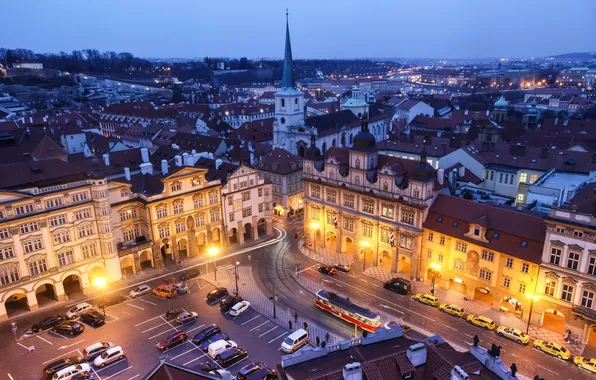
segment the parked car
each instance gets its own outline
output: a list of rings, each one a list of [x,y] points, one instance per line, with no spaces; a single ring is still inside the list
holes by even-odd
[[[470,323],[488,330],[494,330],[496,326],[495,322],[491,319],[487,317],[478,315],[469,314],[466,319]]]
[[[188,334],[184,331],[175,331],[165,338],[157,343],[156,345],[160,350],[164,351],[168,349],[176,346],[188,340]]]
[[[221,332],[221,330],[219,326],[215,324],[213,324],[209,326],[204,328],[197,333],[196,333],[192,339],[193,344],[200,344],[205,341],[209,339],[212,336]]]
[[[189,291],[189,289],[186,283],[185,282],[182,282],[174,284],[174,286],[178,295],[182,295],[188,293]]]
[[[229,340],[230,338],[228,334],[224,332],[221,332],[214,335],[213,335],[206,340],[201,343],[201,350],[205,352],[207,352],[208,348],[210,344],[220,340]]]
[[[143,284],[130,291],[129,296],[132,298],[136,298],[150,293],[152,288],[145,284]]]
[[[396,277],[384,283],[384,288],[395,292],[401,294],[405,295],[410,293],[412,285],[411,286],[411,281],[398,277]]]
[[[266,367],[261,369],[260,369],[248,376],[248,380],[276,380],[278,379],[277,372],[274,370]]]
[[[102,325],[105,323],[105,318],[102,313],[94,309],[90,309],[85,312],[85,313],[81,315],[79,321],[95,327]]]
[[[92,375],[91,372],[81,372],[77,373],[70,378],[70,380],[85,380],[92,379]]]
[[[194,278],[198,277],[201,274],[199,269],[197,268],[192,268],[181,276],[181,280],[183,281]]]
[[[218,369],[220,367],[213,362],[203,362],[192,368],[194,370],[198,370],[206,372],[210,372]]]
[[[254,362],[247,365],[246,365],[239,370],[237,374],[237,379],[240,380],[245,380],[249,377],[248,376],[256,372],[261,369],[266,367],[265,363],[261,362]]]
[[[160,285],[153,289],[152,293],[157,296],[162,298],[169,299],[173,298],[177,295],[177,291],[175,287],[172,285]]]
[[[31,327],[31,332],[36,333],[50,329],[64,322],[66,318],[62,315],[54,315],[49,317],[48,317],[35,324]]]
[[[66,321],[56,326],[51,330],[58,333],[59,333],[71,335],[77,335],[81,334],[84,330],[84,324],[78,321]]]
[[[61,370],[55,373],[52,378],[54,380],[70,380],[77,375],[81,373],[88,373],[92,370],[88,363],[79,363],[81,364],[72,365]]]
[[[117,346],[109,349],[105,351],[94,360],[93,363],[96,367],[103,367],[107,365],[123,359],[125,358],[125,354],[121,346]]]
[[[126,299],[123,295],[119,294],[113,294],[101,298],[98,303],[98,308],[103,308],[111,306],[116,305],[125,301]]]
[[[534,340],[533,347],[540,351],[542,351],[551,355],[557,357],[561,359],[566,360],[570,359],[571,355],[570,351],[564,347],[557,343],[540,340]]]
[[[72,319],[77,317],[81,315],[86,311],[92,308],[92,305],[88,303],[84,302],[73,306],[66,312],[65,317],[68,319]]]
[[[524,345],[529,343],[530,339],[529,335],[518,329],[503,326],[499,326],[496,331],[497,335],[510,339]]]
[[[223,287],[219,287],[211,291],[207,294],[207,302],[209,303],[213,303],[218,300],[228,295],[229,295],[229,293],[227,289]]]
[[[415,294],[414,299],[421,303],[429,305],[435,307],[439,304],[439,302],[438,298],[432,295],[428,294]]]
[[[43,372],[43,376],[47,379],[51,378],[54,374],[62,369],[78,364],[86,362],[82,356],[74,356],[71,357],[59,359],[50,363],[44,368]]]
[[[243,301],[242,297],[238,296],[230,295],[228,295],[220,301],[220,311],[224,312],[228,312],[233,306],[239,302]]]
[[[346,264],[343,264],[339,263],[341,264],[336,264],[335,267],[336,269],[341,271],[344,272],[350,272],[350,265]]]
[[[222,340],[224,339],[211,343],[208,347],[207,354],[213,359],[215,359],[219,354],[228,349],[233,348],[237,348],[237,344],[233,341],[229,340]]]
[[[586,358],[582,356],[575,356],[573,360],[574,364],[581,368],[585,369],[591,372],[596,373],[596,358]]]
[[[216,360],[220,366],[226,368],[234,364],[248,356],[247,351],[241,348],[231,348],[225,351],[224,351],[216,357]]]
[[[85,348],[82,353],[85,360],[90,361],[94,360],[98,356],[102,354],[102,353],[110,348],[115,347],[115,344],[111,342],[97,342]]]
[[[231,308],[229,312],[231,316],[238,316],[242,314],[247,311],[250,307],[250,302],[246,301],[240,301]]]
[[[439,305],[439,310],[440,310],[457,317],[462,317],[465,313],[463,308],[457,305],[453,304],[446,304],[444,303]]]
[[[328,275],[333,275],[336,273],[336,269],[334,267],[330,266],[326,266],[322,265],[324,266],[319,266],[318,270],[320,271],[318,272]]]
[[[176,321],[178,324],[182,324],[197,320],[198,318],[198,313],[194,312],[182,312],[176,317]]]
[[[172,318],[176,317],[180,314],[184,312],[184,309],[180,308],[176,308],[176,309],[169,310],[167,311],[165,316],[168,318]]]

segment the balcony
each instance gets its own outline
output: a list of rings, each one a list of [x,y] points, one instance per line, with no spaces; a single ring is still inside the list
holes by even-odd
[[[573,305],[572,308],[572,312],[577,315],[584,319],[596,322],[596,310],[581,306],[582,305]]]
[[[123,243],[121,242],[117,243],[118,254],[120,257],[147,249],[151,249],[152,245],[152,241],[148,239],[142,234],[133,241]]]

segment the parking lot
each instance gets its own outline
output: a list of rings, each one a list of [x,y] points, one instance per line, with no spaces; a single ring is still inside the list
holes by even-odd
[[[171,300],[162,299],[151,294],[135,299],[128,298],[124,303],[106,308],[106,324],[96,328],[86,325],[84,333],[73,337],[47,331],[20,339],[3,348],[0,360],[0,366],[10,379],[41,379],[42,369],[49,363],[60,358],[80,355],[84,348],[96,342],[105,341],[122,346],[126,354],[126,359],[109,365],[101,369],[93,368],[94,378],[102,380],[143,378],[158,363],[162,354],[169,362],[191,368],[212,359],[190,340],[163,352],[154,346],[174,331],[185,330],[191,339],[202,328],[216,323],[238,346],[248,350],[248,357],[228,368],[234,375],[242,366],[254,361],[262,361],[273,368],[281,360],[280,344],[290,332],[251,308],[238,317],[233,317],[227,313],[220,313],[219,304],[207,305],[206,295],[214,287],[204,280],[196,279],[189,281],[190,293]],[[166,318],[166,312],[175,308],[198,312],[198,320],[179,326],[173,318]],[[2,333],[2,337],[12,338],[12,334]],[[32,346],[34,352],[29,352]],[[28,363],[24,365],[16,363]]]

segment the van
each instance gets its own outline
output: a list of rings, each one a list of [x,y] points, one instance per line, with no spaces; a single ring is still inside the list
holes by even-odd
[[[307,331],[303,329],[299,329],[284,339],[281,346],[281,350],[287,353],[293,353],[299,349],[303,346],[308,344],[309,335]]]
[[[221,339],[212,343],[208,346],[208,355],[213,359],[215,359],[218,355],[227,350],[231,348],[236,348],[237,344],[234,342],[230,340],[225,340]]]
[[[401,294],[406,295],[410,293],[411,291],[411,282],[408,280],[402,278],[396,277],[388,281],[384,284],[384,288],[398,293]]]
[[[169,299],[175,297],[177,294],[177,290],[174,286],[170,285],[160,285],[153,289],[153,294],[159,297]]]

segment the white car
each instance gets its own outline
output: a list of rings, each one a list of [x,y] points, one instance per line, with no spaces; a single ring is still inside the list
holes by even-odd
[[[97,367],[104,367],[104,366],[125,358],[126,357],[122,347],[116,346],[105,351],[92,362]]]
[[[152,289],[147,285],[143,284],[134,289],[130,291],[129,296],[132,298],[134,298],[142,296],[150,293]]]
[[[81,363],[79,364],[70,366],[63,369],[54,374],[52,378],[54,380],[69,380],[78,374],[83,373],[89,373],[91,369],[90,365],[87,363]]]
[[[83,302],[76,305],[72,307],[65,313],[65,317],[68,319],[72,319],[77,317],[81,315],[86,311],[92,308],[92,305],[88,303]]]
[[[182,312],[176,317],[176,321],[178,324],[182,324],[197,320],[198,318],[198,313],[194,312]]]
[[[229,310],[230,315],[234,316],[238,316],[242,314],[248,310],[250,306],[250,302],[246,301],[241,301],[237,303]]]

